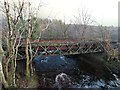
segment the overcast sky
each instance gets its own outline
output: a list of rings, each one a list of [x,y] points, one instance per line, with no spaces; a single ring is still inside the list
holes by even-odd
[[[91,15],[91,17],[95,20],[100,24],[107,25],[107,26],[112,25],[117,26],[118,24],[118,4],[119,0],[42,0],[44,1],[43,4],[43,8],[42,6],[40,13],[38,14],[42,17],[47,17],[49,16],[51,18],[55,18],[64,20],[64,17],[66,21],[69,22],[69,21],[74,19],[74,16],[78,14],[78,9],[79,11],[82,7],[84,10],[84,8],[88,10]],[[40,0],[32,0],[33,4],[37,6],[37,5]]]
[[[74,19],[74,15],[75,17],[78,13],[78,10],[81,10],[81,8],[88,10],[91,15],[91,18],[98,22],[100,24],[109,26],[114,25],[112,26],[117,26],[118,24],[118,1],[120,1],[120,0],[41,0],[43,1],[43,5],[40,10],[39,12],[39,16],[43,17],[45,18],[49,16],[51,18],[66,20],[66,22],[70,22],[69,21]],[[27,1],[31,1],[33,5],[37,7],[39,2],[41,1],[39,0],[25,0]]]

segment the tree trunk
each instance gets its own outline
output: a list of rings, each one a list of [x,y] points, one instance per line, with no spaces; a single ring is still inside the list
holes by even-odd
[[[26,79],[29,79],[30,75],[29,66],[29,48],[28,50],[29,44],[28,46],[29,39],[27,37],[26,42]]]
[[[14,71],[16,67],[15,66],[14,54],[13,47],[13,29],[11,23],[11,19],[9,11],[9,4],[8,7],[5,1],[5,3],[4,6],[5,4],[6,13],[8,28],[8,51],[9,53],[8,58],[9,56],[8,61],[8,65],[10,66],[8,71],[9,71],[8,75],[9,75],[8,79],[9,81],[8,82],[11,87],[16,87],[15,80],[15,71]]]
[[[3,50],[1,44],[0,45],[0,80],[6,89],[8,86],[8,84],[6,80],[5,81],[5,77],[3,71],[2,62],[4,54],[3,55]]]

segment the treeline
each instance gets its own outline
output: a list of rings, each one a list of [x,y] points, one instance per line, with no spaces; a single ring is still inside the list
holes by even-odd
[[[38,39],[38,36],[40,40],[56,40],[71,39],[79,39],[83,38],[81,36],[83,35],[81,35],[83,31],[82,26],[84,25],[78,24],[67,24],[61,20],[53,19],[52,20],[47,18],[45,19],[44,19],[37,17],[32,17],[31,20],[31,28],[32,32],[31,39],[33,40]],[[113,40],[117,40],[117,28],[115,27],[108,27],[104,26],[104,27],[102,26],[105,30],[106,31],[102,31],[101,27],[101,26],[97,26],[88,25],[87,24],[86,29],[84,33],[84,37],[87,39],[91,40],[95,38],[97,38],[102,39],[103,37],[103,33],[105,32],[109,32],[111,36],[112,41]],[[6,19],[3,19],[4,27],[3,25],[4,29],[3,33],[4,35],[2,36],[5,36],[5,32],[7,31],[6,23]],[[25,38],[25,32],[23,32],[22,38]],[[28,22],[27,21],[27,20],[25,21],[24,19],[24,23]],[[17,27],[19,27],[19,26],[21,22],[20,22]],[[36,22],[34,25],[35,20]],[[15,33],[17,33],[16,31]],[[4,38],[3,40],[5,40]]]
[[[58,39],[56,40],[61,39],[59,40],[64,39],[81,39],[82,37],[83,27],[82,29],[83,25],[81,24],[67,24],[64,22],[60,20],[55,19],[49,20],[51,19],[45,19],[37,18],[36,29],[35,29],[33,34],[32,35],[32,39],[34,39],[38,38],[38,37],[40,34],[41,32],[41,36],[40,39],[43,40],[51,40],[51,39],[53,40]],[[97,38],[101,39],[103,38],[103,34],[108,33],[110,33],[110,38],[113,40],[117,40],[117,29],[116,27],[98,26],[86,25],[86,29],[84,33],[84,38],[88,40],[91,40]],[[47,27],[46,29],[43,28]],[[34,17],[33,19],[35,19]],[[114,34],[113,32],[114,30]],[[48,24],[48,27],[47,26]]]
[[[32,35],[32,39],[35,39],[39,37],[40,33],[41,33],[41,35],[40,39],[43,40],[48,40],[55,39],[53,40],[58,39],[72,39],[72,37],[70,37],[69,27],[70,25],[65,23],[65,22],[60,21],[62,20],[52,19],[54,20],[46,19],[37,18],[36,29],[35,29],[33,34]],[[34,17],[33,19],[35,19]]]

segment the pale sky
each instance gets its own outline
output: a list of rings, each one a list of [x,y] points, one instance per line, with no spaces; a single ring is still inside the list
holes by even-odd
[[[118,3],[120,0],[42,0],[43,3],[41,8],[39,12],[39,16],[42,17],[46,18],[47,17],[51,18],[60,19],[64,20],[64,18],[66,22],[69,22],[71,20],[73,21],[74,19],[74,15],[75,17],[78,13],[78,9],[79,11],[82,7],[84,10],[84,8],[88,10],[89,12],[90,15],[91,13],[91,18],[96,21],[100,24],[109,26],[114,25],[112,26],[117,26],[118,24]],[[37,7],[39,3],[41,0],[25,0],[27,1],[31,1],[33,5]],[[11,1],[13,0],[9,0]]]
[[[69,21],[74,19],[74,16],[76,16],[78,12],[78,9],[79,11],[82,7],[84,10],[84,8],[88,10],[91,15],[92,18],[100,24],[107,25],[107,26],[112,25],[117,26],[118,24],[118,4],[119,0],[43,0],[43,5],[40,11],[39,15],[42,17],[47,17],[49,16],[50,18],[63,19],[61,20],[65,19],[68,23]],[[40,0],[34,0],[31,2],[35,2],[33,4],[37,6],[37,5],[39,1]]]

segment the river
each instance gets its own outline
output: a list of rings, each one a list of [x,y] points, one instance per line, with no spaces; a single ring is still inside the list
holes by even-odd
[[[115,74],[108,68],[102,63],[102,58],[101,60],[102,54],[98,55],[97,54],[97,59],[95,54],[89,55],[89,54],[87,55],[81,55],[63,56],[51,56],[37,57],[33,59],[35,71],[38,77],[39,88],[99,88],[103,89],[110,88],[116,88],[120,87],[120,80],[116,74]]]

